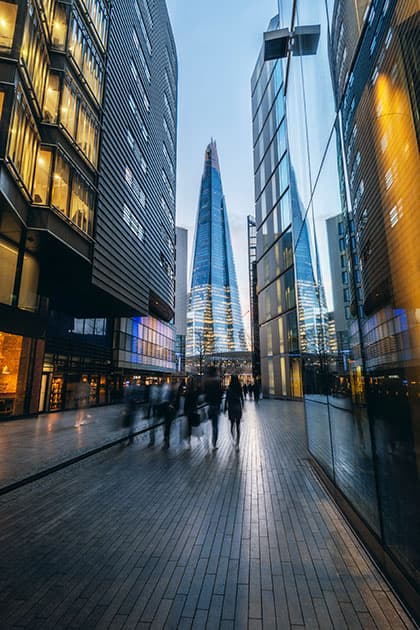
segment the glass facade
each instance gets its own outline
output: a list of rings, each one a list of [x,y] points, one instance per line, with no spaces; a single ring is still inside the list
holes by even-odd
[[[150,316],[146,317],[122,318],[117,322],[114,335],[114,348],[116,348],[118,367],[135,369],[144,372],[161,372],[171,373],[177,370],[176,349],[176,332],[173,326]]]
[[[418,606],[420,582],[420,508],[420,364],[420,264],[418,206],[419,197],[419,104],[418,83],[419,5],[416,0],[376,0],[350,3],[342,0],[299,1],[280,3],[284,19],[279,26],[296,27],[319,23],[321,34],[316,55],[301,55],[299,49],[285,60],[266,63],[264,72],[281,63],[288,77],[285,101],[292,208],[292,240],[299,332],[296,348],[301,366],[309,450],[367,527],[373,540],[379,541],[386,553],[381,557],[384,567],[399,577],[401,588],[414,607]],[[275,343],[273,330],[265,334],[267,309],[274,315],[279,304],[274,291],[268,300],[263,299],[260,314],[262,344],[266,357]],[[260,294],[272,267],[261,257],[258,269]],[[275,364],[264,372],[267,390],[277,390]],[[264,238],[272,239],[276,229],[274,220],[260,236],[260,253],[264,246]],[[253,91],[262,94],[264,87],[258,88],[254,74]],[[263,219],[266,208],[257,215],[257,223]]]
[[[246,350],[246,346],[235,270],[226,208],[216,147],[216,143],[212,141],[206,149],[204,168],[201,184],[195,239],[191,289],[187,320],[187,356],[193,356],[203,351],[208,354]]]

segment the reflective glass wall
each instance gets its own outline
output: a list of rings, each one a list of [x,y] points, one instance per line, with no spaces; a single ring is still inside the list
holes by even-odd
[[[314,54],[304,54],[295,39],[293,54],[281,61],[286,79],[285,102],[290,180],[294,266],[299,333],[299,360],[301,364],[309,450],[386,552],[386,558],[396,566],[418,594],[420,582],[420,481],[420,222],[418,218],[419,184],[419,5],[417,0],[380,0],[349,2],[342,0],[279,2],[285,19],[279,26],[320,25],[320,38]],[[259,285],[264,277],[264,267],[259,269]]]

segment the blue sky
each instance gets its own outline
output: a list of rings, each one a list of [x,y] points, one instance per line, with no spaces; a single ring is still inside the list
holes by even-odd
[[[277,0],[215,0],[208,2],[197,0],[167,0],[178,53],[179,74],[178,91],[178,153],[177,176],[177,224],[188,229],[191,249],[205,149],[212,136],[217,142],[224,191],[227,205],[241,301],[242,313],[248,312],[248,274],[246,216],[254,213],[250,79],[262,42],[262,35],[270,19],[276,12]],[[249,315],[245,322],[248,330]]]

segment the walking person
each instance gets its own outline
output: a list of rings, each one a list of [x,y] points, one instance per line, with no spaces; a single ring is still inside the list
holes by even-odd
[[[213,450],[217,449],[219,415],[223,393],[223,389],[221,380],[217,375],[216,367],[212,366],[208,369],[208,374],[204,382],[204,389],[205,401],[208,405],[208,417],[212,423],[212,440]]]
[[[137,412],[138,408],[138,404],[139,394],[138,389],[135,383],[129,383],[126,388],[124,397],[125,401],[125,405],[124,426],[129,429],[128,438],[128,444],[132,444],[134,441],[134,426]]]
[[[198,410],[199,386],[194,376],[189,376],[187,382],[185,393],[184,406],[184,413],[187,419],[187,448],[191,449],[191,442],[192,426],[198,426],[200,422],[200,416]]]
[[[88,381],[85,378],[77,385],[75,398],[77,409],[76,418],[76,422],[75,427],[78,428],[82,425],[86,424],[85,418],[91,416],[87,413],[89,402],[89,396],[90,390]]]
[[[164,383],[161,387],[161,399],[160,408],[164,421],[164,441],[163,448],[168,449],[170,445],[170,432],[172,423],[176,416],[179,402],[178,389],[173,383]]]
[[[240,423],[242,415],[242,411],[244,402],[243,391],[238,376],[232,375],[226,394],[225,405],[225,413],[228,412],[228,416],[231,423],[231,429],[232,439],[236,442],[236,451],[239,451],[240,433]],[[234,428],[236,424],[236,441],[235,441]]]

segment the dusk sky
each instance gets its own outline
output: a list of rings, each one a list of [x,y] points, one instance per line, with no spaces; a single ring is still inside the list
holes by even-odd
[[[177,47],[179,69],[178,96],[178,153],[177,176],[177,224],[189,230],[189,243],[191,252],[205,149],[212,136],[216,140],[227,207],[243,315],[249,310],[246,216],[254,213],[250,79],[262,42],[263,33],[276,10],[276,0],[215,0],[211,2],[194,2],[190,0],[167,0]],[[245,327],[249,331],[249,313],[245,318]]]

